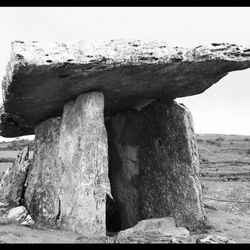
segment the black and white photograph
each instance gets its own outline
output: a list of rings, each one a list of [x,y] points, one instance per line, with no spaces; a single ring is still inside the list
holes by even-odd
[[[250,7],[203,6],[126,6],[52,6],[42,7],[0,6],[0,194],[0,244],[69,244],[196,244],[229,244],[250,243],[250,11]]]

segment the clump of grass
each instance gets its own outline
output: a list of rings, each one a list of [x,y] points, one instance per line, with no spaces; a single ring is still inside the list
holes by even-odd
[[[250,149],[248,149],[246,153],[246,154],[250,154]]]
[[[205,141],[202,139],[197,139],[197,142],[201,143]]]
[[[221,146],[221,143],[217,141],[210,140],[206,140],[207,143],[211,145]]]
[[[250,139],[248,138],[244,138],[244,141],[250,141]]]
[[[215,139],[217,140],[215,141],[220,141],[218,142],[223,141],[225,140],[225,138],[219,137]]]

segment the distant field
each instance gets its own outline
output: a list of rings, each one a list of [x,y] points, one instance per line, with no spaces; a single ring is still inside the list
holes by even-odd
[[[17,151],[5,150],[4,151],[0,151],[0,158],[14,158],[14,160],[17,156],[17,155],[20,151],[21,150]],[[30,159],[33,158],[33,153],[35,152],[31,151],[29,153],[29,157]]]
[[[8,167],[12,166],[12,163],[0,163],[0,175],[1,177],[1,173],[5,171]]]
[[[206,205],[210,205],[222,211],[245,216],[249,216],[250,214],[250,136],[234,135],[208,134],[200,135],[197,135],[198,149],[200,157],[200,163],[201,181],[203,185],[203,199]],[[219,199],[221,201],[207,199],[204,197]],[[249,202],[249,203],[245,203],[233,202],[234,201]],[[221,200],[228,200],[224,201]]]
[[[10,151],[4,150],[6,151],[0,151],[0,158],[16,158],[18,153],[21,151]]]

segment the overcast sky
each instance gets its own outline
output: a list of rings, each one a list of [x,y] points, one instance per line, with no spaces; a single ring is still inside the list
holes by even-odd
[[[244,7],[8,7],[0,7],[0,80],[3,77],[10,54],[10,43],[15,40],[60,41],[83,40],[101,40],[121,38],[149,39],[167,41],[170,45],[192,47],[213,42],[227,42],[250,47],[250,34],[249,30],[250,18],[250,7]],[[250,69],[231,73],[200,95],[176,99],[189,108],[193,115],[196,133],[214,133],[250,135]],[[7,140],[7,138],[0,138],[0,140]],[[0,97],[2,103],[2,91]]]

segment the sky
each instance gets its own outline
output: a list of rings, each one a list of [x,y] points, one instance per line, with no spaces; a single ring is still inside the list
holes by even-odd
[[[191,48],[200,45],[215,42],[227,42],[250,47],[250,34],[249,30],[250,18],[250,7],[245,7],[0,7],[0,82],[6,71],[6,66],[10,56],[10,45],[13,40],[31,41],[29,40],[46,41],[108,40],[124,38],[141,39],[150,39],[168,42],[172,46],[182,46]],[[241,71],[232,72],[201,94],[189,97],[180,98],[176,100],[186,105],[192,113],[194,122],[195,133],[210,133],[233,134],[250,135],[250,69]],[[2,102],[2,93],[0,89],[0,102]],[[0,141],[11,139],[0,137]],[[34,136],[30,136],[25,138],[33,139]]]

